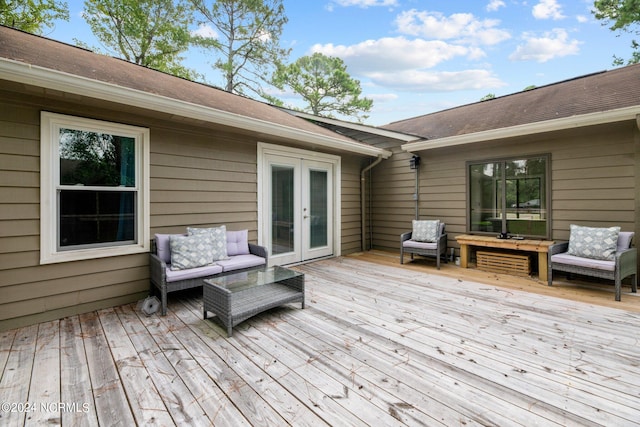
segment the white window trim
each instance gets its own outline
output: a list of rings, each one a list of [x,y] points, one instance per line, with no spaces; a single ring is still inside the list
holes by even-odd
[[[40,232],[40,264],[46,264],[109,257],[149,252],[150,244],[150,198],[149,194],[150,133],[149,129],[103,121],[45,112],[41,112],[41,137]],[[127,245],[59,251],[57,247],[57,202],[56,191],[59,179],[58,135],[61,127],[110,133],[135,138],[136,144],[136,182],[138,186],[136,229],[137,243]]]

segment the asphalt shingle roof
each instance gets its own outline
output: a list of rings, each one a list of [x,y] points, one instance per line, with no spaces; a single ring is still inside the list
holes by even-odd
[[[268,104],[233,94],[211,86],[194,82],[134,64],[118,58],[97,54],[85,49],[2,26],[0,26],[0,57],[15,61],[115,85],[219,110],[262,121],[339,140],[355,143],[352,139],[323,128],[303,119],[296,117]]]
[[[456,136],[561,118],[565,118],[584,114],[602,112],[631,106],[640,105],[640,64],[588,75],[489,100],[466,105],[391,123],[382,127],[386,129],[413,134],[428,139],[435,139]]]

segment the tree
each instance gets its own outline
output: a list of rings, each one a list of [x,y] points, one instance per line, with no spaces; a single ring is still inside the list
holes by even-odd
[[[53,21],[58,19],[67,20],[69,19],[68,7],[66,3],[54,0],[46,0],[12,1],[0,0],[0,24],[9,27],[36,34],[41,34],[44,28],[49,28],[53,27]]]
[[[218,42],[210,46],[216,53],[217,59],[213,66],[222,72],[224,77],[224,89],[229,92],[243,94],[250,92],[263,96],[262,82],[268,82],[273,67],[288,57],[289,50],[281,48],[278,43],[284,26],[288,21],[281,0],[216,0],[209,8],[204,0],[192,0],[195,6],[205,19],[202,23],[212,25],[218,33]]]
[[[603,25],[608,25],[614,23],[608,28],[612,31],[634,32],[636,34],[640,34],[638,30],[631,30],[635,26],[640,22],[640,5],[638,1],[632,0],[596,0],[594,3],[595,10],[593,12],[596,19],[604,21]],[[640,62],[640,45],[635,39],[631,41],[632,54],[631,58],[627,60],[627,64],[634,64]],[[625,60],[615,55],[613,65],[623,65]]]
[[[483,96],[480,100],[480,102],[491,100],[496,98],[496,95],[493,93],[488,93],[487,95]]]
[[[86,0],[83,15],[95,36],[110,53],[134,63],[168,73],[193,80],[199,79],[199,74],[181,65],[182,55],[196,40],[192,36],[188,27],[193,21],[193,7],[185,0]]]
[[[329,117],[333,117],[332,113],[338,113],[342,115],[355,117],[362,121],[369,116],[360,114],[370,111],[373,105],[373,100],[366,98],[360,98],[362,91],[359,81],[351,77],[346,70],[346,66],[340,58],[326,56],[320,53],[314,53],[313,55],[302,57],[290,65],[280,65],[273,77],[273,84],[281,90],[288,86],[305,100],[308,104],[305,110],[315,115],[325,115]]]

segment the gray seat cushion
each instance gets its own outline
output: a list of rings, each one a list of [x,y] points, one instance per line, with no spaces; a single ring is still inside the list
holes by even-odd
[[[560,254],[552,255],[551,260],[552,263],[564,264],[595,269],[602,270],[611,271],[615,271],[615,261],[610,261],[587,258],[574,256],[567,253],[562,253]]]
[[[167,283],[183,280],[211,276],[221,273],[223,270],[222,266],[215,264],[182,270],[171,270],[170,265],[167,265],[166,272],[166,279]]]
[[[225,260],[216,261],[216,264],[222,268],[224,272],[226,272],[259,266],[266,263],[266,259],[252,254],[247,255],[235,255],[229,259]]]
[[[431,249],[436,250],[437,248],[437,243],[425,242],[421,242],[413,240],[407,240],[403,242],[403,247],[407,248],[426,249]]]

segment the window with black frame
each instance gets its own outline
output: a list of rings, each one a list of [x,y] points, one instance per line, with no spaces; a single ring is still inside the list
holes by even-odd
[[[548,238],[549,234],[548,190],[550,163],[550,157],[546,155],[532,157],[476,162],[468,162],[468,196],[469,204],[468,227],[469,231],[478,234],[493,234],[506,233],[510,235],[534,238]]]

